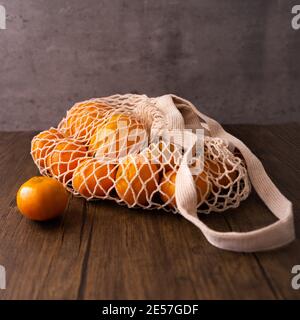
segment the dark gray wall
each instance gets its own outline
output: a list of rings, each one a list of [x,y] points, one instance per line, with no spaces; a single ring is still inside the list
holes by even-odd
[[[73,103],[86,98],[128,92],[145,93],[152,96],[172,92],[191,100],[206,113],[226,123],[262,123],[300,121],[300,32],[291,28],[291,7],[299,1],[237,0],[126,0],[0,0],[7,10],[7,30],[0,30],[0,130],[27,129],[40,129],[55,125]]]

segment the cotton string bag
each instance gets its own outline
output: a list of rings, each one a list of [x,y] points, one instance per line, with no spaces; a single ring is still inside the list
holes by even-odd
[[[180,214],[199,228],[211,244],[222,249],[240,252],[252,252],[269,250],[284,246],[295,239],[292,204],[287,198],[283,196],[268,176],[259,160],[244,143],[224,130],[219,123],[203,114],[190,102],[172,94],[150,99],[145,95],[126,94],[92,99],[75,104],[67,113],[57,127],[41,133],[32,139],[31,154],[41,174],[57,179],[71,192],[88,200],[108,199],[130,208],[159,209]],[[237,208],[241,202],[247,198],[251,190],[251,184],[264,203],[278,219],[274,224],[249,232],[221,232],[211,229],[198,218],[198,213],[222,212],[230,208]],[[166,130],[172,133],[175,143],[168,140],[156,140],[157,136]],[[196,144],[202,144],[204,152],[195,155]],[[204,137],[200,138],[194,132],[198,129],[204,130]],[[191,164],[191,159],[198,164],[198,172]]]

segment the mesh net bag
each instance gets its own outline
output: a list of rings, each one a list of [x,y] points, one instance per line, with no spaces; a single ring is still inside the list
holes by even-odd
[[[235,144],[236,140],[224,136],[222,127],[215,121],[200,113],[190,102],[172,95],[168,95],[157,98],[150,98],[144,95],[127,94],[93,99],[75,104],[67,113],[57,127],[41,132],[33,138],[31,146],[31,155],[41,174],[58,179],[72,194],[91,200],[104,199],[113,200],[120,204],[147,209],[161,209],[175,213],[179,213],[200,228],[209,241],[218,247],[238,251],[252,251],[258,245],[239,245],[229,237],[217,232],[210,229],[198,219],[197,213],[223,212],[228,209],[237,207],[250,193],[251,187],[248,171],[248,158],[243,152],[243,145]]]

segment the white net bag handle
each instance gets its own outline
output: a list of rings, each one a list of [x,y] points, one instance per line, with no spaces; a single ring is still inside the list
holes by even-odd
[[[194,116],[203,119],[206,123],[211,136],[220,138],[226,140],[231,144],[239,149],[243,156],[247,165],[248,173],[253,186],[262,200],[270,210],[278,219],[276,222],[262,228],[247,232],[221,232],[211,229],[200,220],[197,215],[197,195],[192,175],[187,164],[183,161],[178,171],[176,178],[176,186],[175,195],[178,208],[182,216],[191,222],[200,229],[208,241],[213,245],[219,248],[239,252],[253,252],[270,250],[286,245],[295,239],[292,203],[281,193],[268,176],[261,162],[244,143],[224,130],[218,122],[208,117],[197,110],[195,106],[188,101],[174,95],[166,95],[156,99],[158,108],[162,110],[166,115],[170,126],[174,128],[184,128],[184,119],[178,109],[174,101],[175,100],[189,109]]]

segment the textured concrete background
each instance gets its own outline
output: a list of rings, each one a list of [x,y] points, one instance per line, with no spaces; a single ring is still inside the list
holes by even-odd
[[[291,7],[299,1],[231,0],[224,1],[216,0],[84,0],[0,0],[7,10],[7,30],[0,30],[0,130],[44,129],[56,124],[73,103],[87,98],[127,92],[145,93],[152,96],[171,92],[189,99],[205,112],[225,123],[262,123],[300,121],[300,32],[291,28]]]

